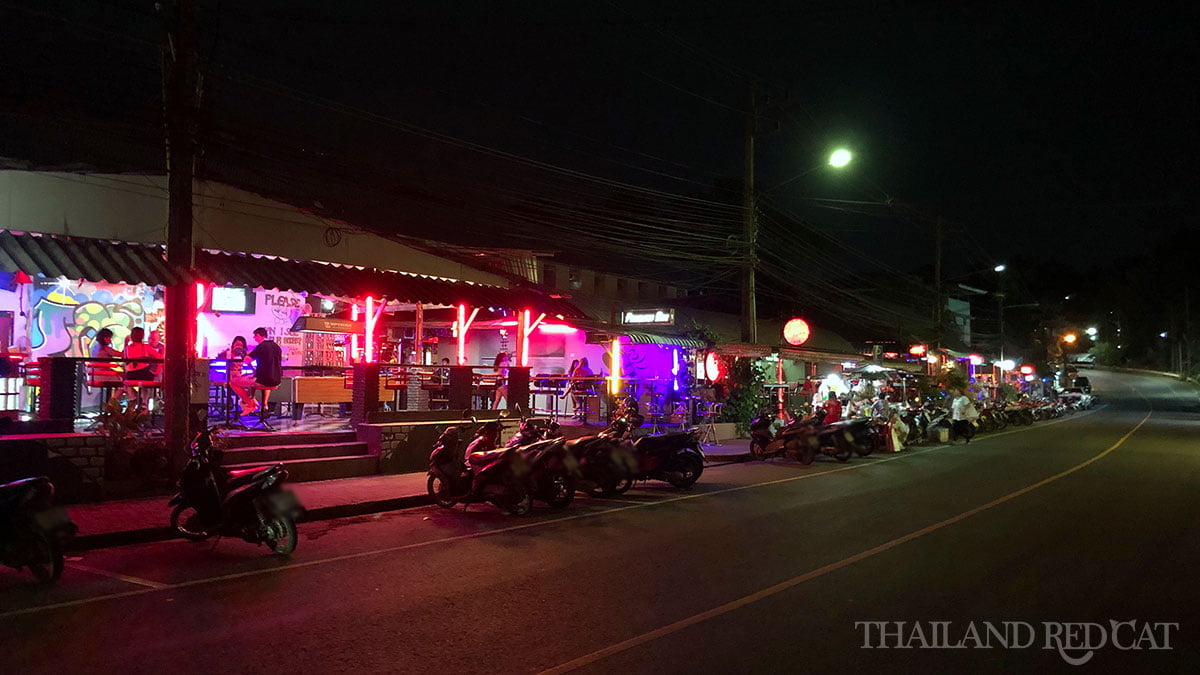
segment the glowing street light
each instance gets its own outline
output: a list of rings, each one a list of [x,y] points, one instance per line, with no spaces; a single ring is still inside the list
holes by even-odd
[[[1068,333],[1063,336],[1062,340],[1068,344],[1072,344],[1076,342],[1077,336],[1073,333]]]
[[[848,150],[839,148],[830,155],[829,161],[829,165],[835,168],[843,168],[851,162],[852,158],[852,154]]]
[[[1098,329],[1095,327],[1090,327],[1085,330],[1087,335],[1094,338],[1098,333]]]
[[[1001,264],[994,266],[994,272],[999,273],[1006,271],[1006,265],[1002,264]]]

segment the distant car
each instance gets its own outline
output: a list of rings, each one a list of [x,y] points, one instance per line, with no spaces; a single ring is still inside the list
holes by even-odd
[[[1095,365],[1096,357],[1094,354],[1086,353],[1084,354],[1078,354],[1073,356],[1072,361],[1075,364],[1080,367],[1089,367]]]
[[[1088,377],[1084,376],[1085,377],[1075,377],[1072,386],[1080,389],[1085,393],[1090,395],[1092,392],[1092,388]]]
[[[1081,388],[1073,387],[1064,390],[1059,393],[1059,398],[1064,401],[1072,403],[1078,408],[1083,409],[1089,408],[1094,404],[1094,399],[1089,393],[1085,393]]]

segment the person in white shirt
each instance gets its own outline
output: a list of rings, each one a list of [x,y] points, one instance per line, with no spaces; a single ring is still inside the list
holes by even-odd
[[[966,394],[965,390],[961,390],[958,395],[953,401],[951,407],[953,422],[953,434],[952,441],[960,437],[964,438],[968,444],[973,436],[975,430],[972,422],[978,415],[973,403]]]

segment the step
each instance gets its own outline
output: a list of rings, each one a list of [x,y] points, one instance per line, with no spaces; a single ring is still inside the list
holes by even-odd
[[[289,472],[289,482],[303,482],[329,480],[362,476],[377,475],[379,471],[379,457],[372,455],[352,455],[345,456],[292,460],[287,460],[282,462]],[[232,470],[254,468],[263,464],[252,462],[247,464],[227,465],[224,467]]]
[[[351,442],[357,439],[355,431],[299,432],[295,433],[265,432],[255,432],[251,431],[222,436],[221,442],[224,448],[228,449],[266,446],[271,445],[316,445]]]
[[[347,442],[312,444],[267,445],[255,447],[244,447],[225,449],[222,465],[257,463],[270,463],[282,461],[365,455],[369,452],[367,443],[352,441]]]

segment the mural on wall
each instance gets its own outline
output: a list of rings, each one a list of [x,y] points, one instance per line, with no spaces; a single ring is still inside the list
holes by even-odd
[[[156,330],[164,319],[164,304],[161,290],[145,285],[136,285],[81,282],[61,278],[57,280],[38,280],[30,290],[29,338],[34,357],[55,356],[77,357],[88,356],[96,334],[103,328],[109,328],[114,334],[114,346],[120,350],[133,327],[142,326],[148,331]]]

